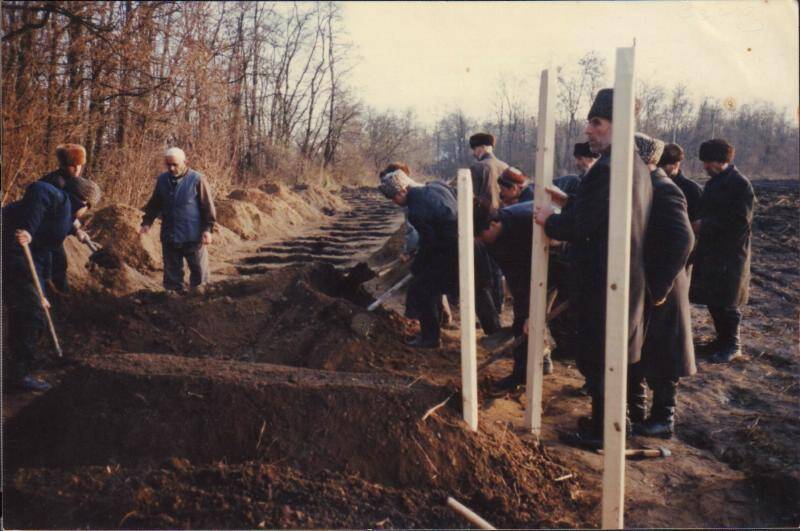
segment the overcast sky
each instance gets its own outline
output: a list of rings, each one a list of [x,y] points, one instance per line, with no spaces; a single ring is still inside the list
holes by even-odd
[[[486,2],[478,3],[356,2],[343,4],[345,26],[358,58],[351,78],[354,90],[366,103],[380,109],[404,110],[412,107],[421,121],[430,125],[445,112],[459,106],[476,119],[491,116],[491,98],[497,93],[497,81],[504,75],[522,94],[530,94],[530,109],[536,109],[539,72],[551,60],[558,64],[574,63],[588,51],[595,50],[607,60],[608,83],[612,82],[616,46],[630,46],[636,38],[636,77],[671,88],[678,82],[686,84],[696,100],[705,95],[742,102],[768,100],[787,110],[797,121],[798,105],[798,6],[794,0],[720,0],[708,1],[578,2]]]

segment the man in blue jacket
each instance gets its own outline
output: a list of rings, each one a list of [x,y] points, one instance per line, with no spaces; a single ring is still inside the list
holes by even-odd
[[[486,246],[490,254],[500,267],[505,277],[513,298],[514,318],[511,331],[518,338],[525,334],[524,326],[529,314],[533,225],[533,202],[522,202],[498,210],[492,209],[488,203],[477,199],[474,209],[474,231],[477,239]],[[527,360],[527,340],[518,345],[514,351],[514,365],[511,375],[497,382],[494,387],[498,391],[510,390],[525,383]],[[544,374],[552,374],[552,363],[549,353],[544,357]]]
[[[438,348],[440,344],[440,302],[443,295],[458,296],[458,210],[456,198],[452,190],[445,183],[433,182],[423,185],[414,181],[399,169],[383,176],[378,189],[398,206],[408,207],[408,221],[416,228],[419,235],[418,251],[410,267],[413,278],[407,291],[406,313],[420,321],[421,333],[409,342],[410,346],[422,348]]]
[[[162,217],[161,238],[164,263],[163,286],[169,292],[183,293],[184,289],[184,259],[186,260],[190,273],[190,287],[194,289],[208,282],[209,274],[208,256],[206,246],[212,243],[212,235],[216,220],[216,212],[210,187],[205,176],[187,167],[185,153],[180,148],[174,147],[165,151],[165,163],[167,171],[158,176],[156,187],[144,210],[143,222],[138,234],[145,235],[158,215]]]
[[[45,391],[51,387],[48,383],[38,379],[30,374],[36,355],[38,341],[47,324],[42,306],[49,307],[49,302],[38,295],[21,245],[29,245],[39,282],[43,284],[51,259],[51,254],[61,248],[64,240],[73,229],[73,222],[87,213],[90,201],[96,202],[100,196],[100,190],[94,182],[75,176],[62,189],[44,181],[38,181],[28,186],[22,199],[4,207],[2,213],[3,235],[2,243],[3,249],[2,273],[3,277],[3,299],[8,312],[9,352],[6,375],[9,388],[31,391]]]

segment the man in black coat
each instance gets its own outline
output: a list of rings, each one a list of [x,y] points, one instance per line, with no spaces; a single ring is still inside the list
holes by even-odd
[[[525,334],[524,325],[529,316],[533,225],[533,202],[518,203],[498,210],[492,209],[489,204],[478,200],[474,208],[474,231],[477,239],[486,246],[490,254],[500,267],[505,277],[513,298],[514,321],[511,328],[515,338],[519,338]],[[523,341],[514,348],[514,365],[511,375],[496,382],[495,387],[497,391],[512,389],[525,383],[527,360],[527,341]],[[552,374],[552,363],[549,353],[544,358],[543,373]]]
[[[442,295],[458,296],[458,208],[456,198],[451,189],[442,182],[434,182],[422,185],[409,178],[401,169],[382,176],[379,190],[396,204],[408,208],[408,218],[419,234],[418,250],[410,269],[413,276],[407,292],[406,304],[407,312],[420,321],[421,333],[409,342],[410,346],[425,348],[438,348],[440,344],[440,307]]]
[[[578,314],[578,335],[576,348],[579,367],[586,378],[588,389],[592,399],[592,416],[585,422],[579,422],[580,431],[575,438],[592,445],[602,444],[603,416],[607,274],[608,248],[609,198],[613,88],[599,91],[588,115],[589,122],[585,130],[592,151],[601,155],[599,159],[583,178],[576,195],[569,199],[569,207],[557,215],[552,204],[536,210],[535,221],[542,225],[550,238],[568,242],[573,245],[574,261],[572,265],[576,285],[570,296]],[[639,361],[644,334],[645,278],[644,245],[651,200],[652,188],[647,168],[638,156],[634,154],[631,224],[628,360],[632,364]]]
[[[749,291],[751,248],[751,232],[755,197],[750,181],[733,166],[734,147],[724,139],[712,139],[701,144],[698,155],[711,179],[705,185],[698,219],[692,224],[699,241],[694,256],[694,265],[690,294],[692,302],[707,305],[717,333],[712,361],[719,363],[725,363],[742,356],[739,332],[741,317],[740,306],[747,303]]]
[[[681,164],[684,159],[684,151],[680,145],[672,143],[665,145],[662,155],[658,162],[658,167],[662,169],[666,174],[678,187],[685,197],[687,204],[688,214],[690,222],[695,222],[698,218],[702,193],[702,188],[699,184],[685,176],[681,169]]]
[[[647,436],[671,437],[673,433],[679,378],[696,373],[692,336],[688,273],[685,267],[695,241],[688,215],[686,198],[676,184],[657,166],[664,144],[658,140],[637,133],[636,138],[637,150],[651,172],[653,197],[645,244],[645,252],[647,283],[647,325],[641,361],[630,369],[629,410],[635,433]],[[646,403],[645,380],[654,393],[649,419],[645,421]]]

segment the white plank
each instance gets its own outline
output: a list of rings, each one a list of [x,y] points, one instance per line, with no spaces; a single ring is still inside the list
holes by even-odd
[[[475,310],[473,207],[473,195],[471,175],[469,169],[459,169],[457,178],[458,182],[458,221],[459,255],[460,309],[461,340],[462,390],[464,420],[473,431],[477,431],[478,423],[477,360]]]
[[[605,356],[604,451],[603,477],[602,528],[623,528],[625,480],[626,412],[626,399],[628,356],[628,328],[630,249],[634,136],[634,48],[617,48],[613,106],[613,124],[610,178],[608,267],[607,288]]]
[[[541,429],[543,374],[543,364],[546,335],[547,288],[549,241],[542,226],[534,223],[532,218],[533,230],[533,238],[531,262],[531,278],[529,312],[529,336],[527,356],[525,423],[526,428],[538,437]],[[536,206],[543,206],[549,202],[549,196],[545,191],[545,187],[550,185],[553,179],[555,142],[555,74],[550,70],[543,70],[541,74],[539,104],[536,158],[535,163],[535,187],[534,200]]]

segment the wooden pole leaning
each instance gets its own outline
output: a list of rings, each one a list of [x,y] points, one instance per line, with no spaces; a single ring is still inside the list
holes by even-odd
[[[538,437],[541,430],[543,373],[543,365],[546,336],[547,289],[549,242],[543,227],[534,223],[532,218],[533,230],[530,289],[526,386],[525,427]],[[544,188],[552,184],[554,167],[555,139],[555,74],[550,70],[543,70],[541,73],[535,170],[535,185],[534,202],[536,206],[545,206],[550,200]]]
[[[458,206],[459,267],[461,344],[462,392],[463,418],[472,431],[478,430],[477,354],[476,343],[474,261],[473,204],[473,195],[471,175],[469,169],[459,169],[457,174]]]
[[[625,480],[626,417],[626,403],[629,331],[628,326],[631,219],[634,142],[634,56],[635,48],[617,48],[613,104],[613,122],[609,201],[609,232],[605,346],[604,452],[602,512],[602,528],[623,528]]]
[[[39,297],[41,305],[46,317],[50,334],[54,344],[58,357],[62,358],[63,354],[50,312],[46,302],[46,298],[42,288],[40,282],[29,246],[28,244],[22,244],[23,250],[35,289]]]

